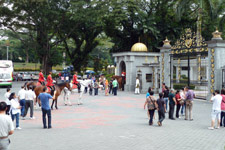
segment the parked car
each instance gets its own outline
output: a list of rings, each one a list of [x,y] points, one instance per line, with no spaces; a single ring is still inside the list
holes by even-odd
[[[32,73],[31,76],[31,80],[38,80],[39,79],[39,75],[34,73]]]
[[[21,72],[17,74],[17,79],[18,81],[22,81],[23,72]]]
[[[31,74],[26,72],[22,73],[22,81],[31,80]]]

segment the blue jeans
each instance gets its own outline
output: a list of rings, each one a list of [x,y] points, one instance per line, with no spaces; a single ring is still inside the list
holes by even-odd
[[[113,87],[113,93],[115,97],[117,94],[117,87]]]
[[[42,108],[42,112],[43,126],[45,128],[47,128],[46,121],[46,114],[48,118],[48,128],[49,128],[53,127],[51,125],[51,109],[47,110]]]
[[[94,88],[94,95],[98,95],[98,88]]]
[[[15,114],[11,114],[12,120],[13,122],[16,117],[16,128],[19,127],[19,113]]]
[[[181,111],[182,116],[183,115],[185,110],[186,104],[185,106],[185,102],[182,106]]]
[[[25,99],[21,99],[20,101],[21,111],[21,116],[24,116],[25,110],[25,106],[26,100]]]
[[[167,97],[163,99],[165,100],[164,101],[166,105],[166,111],[168,107],[168,97]]]

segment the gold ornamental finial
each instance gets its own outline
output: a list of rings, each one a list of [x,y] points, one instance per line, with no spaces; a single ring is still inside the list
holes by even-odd
[[[171,46],[170,43],[170,42],[167,37],[166,38],[163,42],[164,43],[163,47],[166,47]]]
[[[213,39],[223,39],[221,38],[222,32],[219,32],[217,27],[216,26],[216,31],[212,33],[213,37]]]

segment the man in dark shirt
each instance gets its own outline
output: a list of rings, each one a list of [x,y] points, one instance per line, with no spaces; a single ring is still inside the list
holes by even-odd
[[[157,100],[158,108],[157,107],[158,111],[158,114],[159,118],[158,125],[161,126],[162,126],[162,122],[165,118],[166,105],[163,98],[163,94],[161,93],[159,93],[159,99]]]
[[[166,106],[166,113],[167,111],[168,105],[168,101],[169,89],[166,85],[165,88],[165,90],[163,92],[163,96]]]
[[[173,117],[174,113],[174,108],[176,104],[175,93],[174,95],[174,90],[172,89],[169,94],[169,119],[174,120],[176,119]]]

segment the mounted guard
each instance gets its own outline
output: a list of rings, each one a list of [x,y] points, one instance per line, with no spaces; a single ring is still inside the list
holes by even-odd
[[[55,87],[53,83],[52,75],[51,77],[52,72],[49,72],[49,74],[47,78],[47,82],[46,86],[50,88],[51,92],[52,97],[54,95]]]
[[[40,70],[38,82],[42,85],[44,86],[46,84],[44,83],[45,79],[44,76],[42,72],[44,71]]]
[[[72,83],[76,85],[77,85],[78,91],[79,94],[80,92],[80,90],[81,86],[79,82],[77,80],[77,72],[75,72],[74,76],[73,74],[73,79]]]

